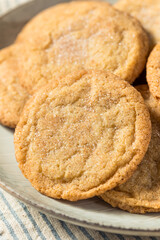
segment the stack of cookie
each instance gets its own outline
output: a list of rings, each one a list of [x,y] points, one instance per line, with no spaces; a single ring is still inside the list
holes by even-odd
[[[145,85],[140,85],[136,87],[137,89],[142,95],[149,110],[152,124],[152,135],[148,150],[144,158],[131,178],[123,184],[118,186],[112,190],[105,193],[101,195],[102,199],[114,207],[118,207],[124,210],[126,210],[132,213],[160,212],[160,33],[159,29],[160,23],[160,0],[143,0],[145,1],[137,0],[120,0],[114,5],[118,9],[124,11],[135,17],[139,20],[146,31],[149,37],[150,49],[151,52],[147,62],[146,70],[147,74],[146,78],[149,86]]]
[[[150,89],[146,85],[138,86],[137,89],[130,85],[137,79],[145,67],[149,52],[155,42],[150,42],[146,28],[154,41],[154,31],[150,31],[144,20],[139,22],[125,6],[125,0],[121,0],[115,8],[105,2],[79,1],[60,4],[44,11],[31,20],[22,30],[13,45],[0,51],[0,122],[9,127],[16,128],[14,137],[16,158],[23,174],[38,191],[50,197],[74,201],[98,196],[110,204],[132,212],[160,211],[160,201],[159,197],[160,185],[159,178],[160,174],[159,167],[160,123],[159,96],[160,62],[158,58],[160,54],[158,44],[154,49],[149,58],[147,66],[147,76]],[[149,9],[149,1],[146,0],[146,9]],[[115,9],[124,6],[122,11]],[[152,1],[155,6],[158,1]],[[152,138],[151,135],[151,121],[152,123]],[[129,11],[130,15],[123,11]]]

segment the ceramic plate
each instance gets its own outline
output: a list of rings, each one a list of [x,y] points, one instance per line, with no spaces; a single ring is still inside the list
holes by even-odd
[[[140,235],[149,235],[160,236],[160,214],[147,214],[145,215],[131,214],[111,207],[98,198],[89,199],[76,202],[72,202],[56,200],[50,198],[42,195],[34,189],[24,177],[19,169],[15,158],[13,140],[13,131],[0,125],[0,186],[8,192],[19,199],[45,213],[62,220],[75,224],[98,230],[108,231],[106,232]],[[45,8],[63,1],[55,0],[36,0],[23,5],[18,8],[13,10],[0,18],[0,48],[3,48],[13,42],[17,34],[25,23],[38,12]]]

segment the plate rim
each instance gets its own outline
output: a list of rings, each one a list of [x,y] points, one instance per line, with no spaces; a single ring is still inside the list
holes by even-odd
[[[28,0],[28,1],[23,3],[19,3],[18,6],[16,5],[9,10],[7,10],[3,13],[0,14],[0,22],[1,20],[1,19],[15,11],[15,10],[25,7],[25,5],[27,5],[37,0]]]
[[[160,228],[157,230],[139,230],[132,228],[134,229],[127,229],[119,227],[107,226],[94,223],[91,223],[87,221],[83,221],[76,218],[74,218],[70,216],[66,216],[61,213],[56,213],[54,210],[45,208],[41,203],[37,204],[31,200],[25,197],[22,197],[19,193],[14,191],[14,189],[0,179],[0,187],[5,191],[17,199],[34,208],[46,214],[46,213],[52,217],[53,217],[59,220],[65,221],[72,224],[88,228],[95,230],[107,232],[107,233],[120,234],[134,236],[132,235],[143,236],[160,236]]]
[[[80,226],[93,229],[94,230],[103,231],[108,233],[119,234],[127,235],[134,236],[132,235],[141,236],[155,236],[159,237],[160,235],[160,228],[157,230],[149,230],[131,229],[127,229],[120,227],[109,226],[102,225],[104,224],[92,223],[87,221],[77,219],[70,216],[64,215],[62,213],[58,213],[51,209],[50,210],[46,208],[40,203],[36,204],[34,201],[30,200],[27,198],[22,196],[0,178],[0,188],[1,188],[8,193],[17,199],[34,208],[57,219],[68,222],[69,223]],[[18,9],[24,8],[28,5],[38,0],[28,0],[28,2],[22,3],[16,7],[16,6],[4,13],[0,15],[0,21],[5,17]],[[2,127],[6,128],[8,127],[6,127],[2,125]],[[68,0],[69,3],[70,0]]]

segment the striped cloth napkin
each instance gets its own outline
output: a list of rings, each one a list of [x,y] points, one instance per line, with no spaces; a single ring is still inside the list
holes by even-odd
[[[110,234],[100,231],[96,231],[79,226],[75,226],[59,220],[57,220],[38,211],[29,206],[27,206],[23,203],[17,200],[4,191],[5,190],[0,189],[0,240],[12,240],[10,239],[19,240],[66,240],[113,240],[156,240],[160,239],[159,237],[142,237],[134,236],[130,237],[128,236],[123,236],[119,234]],[[0,14],[2,14],[18,5],[28,1],[29,0],[0,0]]]

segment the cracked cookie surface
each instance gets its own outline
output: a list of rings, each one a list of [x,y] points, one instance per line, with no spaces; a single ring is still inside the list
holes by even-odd
[[[137,18],[141,23],[144,28],[148,34],[150,41],[150,49],[152,49],[156,43],[160,42],[160,27],[159,29],[160,23],[160,1],[158,0],[120,0],[113,6],[116,7],[118,9],[126,12]]]
[[[67,199],[73,201],[92,197],[112,188],[128,179],[135,170],[142,159],[147,149],[150,139],[150,134],[151,130],[149,113],[140,94],[131,86],[127,82],[108,72],[90,71],[88,72],[82,71],[75,73],[63,80],[63,85],[66,81],[66,86],[57,88],[55,86],[49,85],[41,89],[30,99],[26,105],[20,120],[16,128],[14,138],[16,157],[21,170],[24,175],[38,191],[50,197]]]
[[[25,104],[29,97],[29,95],[26,90],[20,85],[18,75],[18,65],[16,57],[16,55],[19,51],[19,46],[15,45],[6,48],[0,51],[0,121],[2,124],[12,128],[16,127],[17,124],[19,120],[19,118]]]
[[[41,86],[45,85],[54,78],[62,77],[69,73],[76,71],[82,68],[86,69],[109,70],[127,81],[131,83],[135,80],[144,68],[148,52],[148,38],[138,21],[130,16],[115,9],[107,3],[103,2],[84,2],[78,1],[58,5],[44,11],[30,21],[24,28],[18,37],[16,42],[25,42],[27,46],[21,60],[22,69],[21,74],[21,83],[31,93],[33,89],[37,89]]]
[[[158,100],[153,97],[150,93],[147,85],[142,85],[137,88],[141,93],[145,100],[145,102],[148,107],[150,111],[152,126],[152,134],[150,143],[146,154],[144,158],[131,178],[125,183],[121,185],[110,191],[105,192],[101,197],[108,203],[109,203],[114,207],[118,207],[124,210],[126,210],[132,213],[158,212],[160,211],[160,109],[160,104]]]
[[[147,66],[147,80],[150,90],[154,97],[160,98],[160,43],[156,45],[152,51],[148,59]]]

